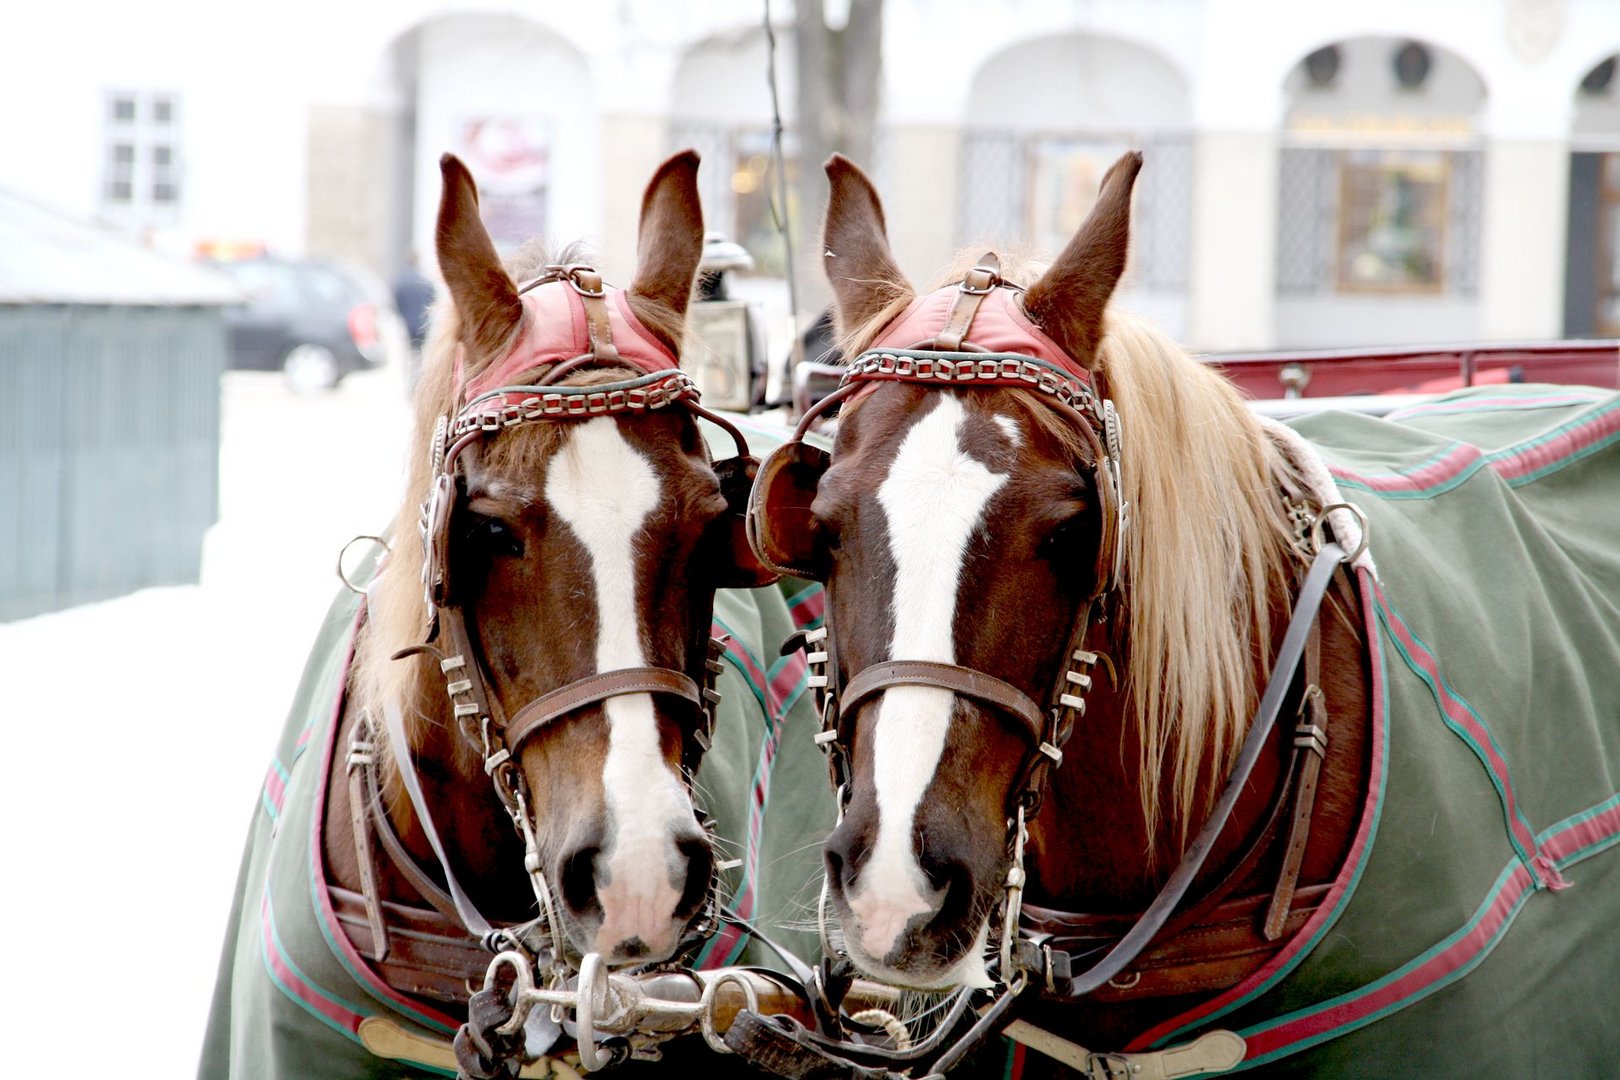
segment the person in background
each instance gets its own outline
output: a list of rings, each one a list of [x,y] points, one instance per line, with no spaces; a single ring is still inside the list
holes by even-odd
[[[435,286],[419,271],[417,254],[413,251],[393,283],[393,292],[396,306],[407,327],[413,350],[419,352],[425,340],[428,321],[428,310],[435,297]]]
[[[394,281],[392,287],[395,305],[406,327],[411,346],[405,367],[407,393],[413,390],[421,367],[422,350],[428,327],[428,311],[436,296],[435,286],[419,269],[417,252],[412,251]]]

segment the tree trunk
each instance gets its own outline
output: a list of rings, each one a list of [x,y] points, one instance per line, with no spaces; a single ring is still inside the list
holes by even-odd
[[[799,329],[811,323],[831,299],[821,264],[820,231],[828,195],[823,165],[832,152],[842,153],[865,168],[871,167],[881,75],[883,0],[850,0],[846,26],[836,31],[827,26],[824,0],[794,0],[794,47],[797,66],[798,166],[790,223],[798,281]]]

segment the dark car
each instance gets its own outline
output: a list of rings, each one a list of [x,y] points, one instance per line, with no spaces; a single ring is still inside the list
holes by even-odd
[[[386,324],[399,316],[369,289],[358,274],[332,263],[262,257],[214,264],[234,279],[249,300],[227,311],[233,369],[282,371],[294,392],[309,393],[331,389],[347,374],[381,364],[387,355]]]

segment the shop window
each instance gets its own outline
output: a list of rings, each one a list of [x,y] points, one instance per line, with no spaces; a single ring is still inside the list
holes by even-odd
[[[1349,150],[1340,154],[1337,274],[1338,289],[1349,292],[1437,293],[1444,289],[1444,254],[1447,248],[1449,165],[1447,153],[1432,151]]]
[[[1028,236],[1036,249],[1055,255],[1063,249],[1085,219],[1095,203],[1106,170],[1131,147],[1123,142],[1068,138],[1044,138],[1031,141],[1029,150]]]
[[[734,239],[745,247],[755,260],[755,270],[764,275],[781,277],[786,275],[786,252],[780,221],[784,213],[796,221],[799,207],[792,204],[785,208],[778,203],[781,186],[774,165],[769,132],[736,132],[733,141],[734,156],[730,187],[733,198],[735,228]],[[785,147],[783,165],[790,200],[794,199],[798,176],[798,156]]]

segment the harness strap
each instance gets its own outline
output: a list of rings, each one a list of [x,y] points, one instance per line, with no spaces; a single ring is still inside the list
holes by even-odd
[[[1182,859],[1144,914],[1107,954],[1082,973],[1074,977],[1061,997],[1079,998],[1108,982],[1140,954],[1160,931],[1197,877],[1236,805],[1287,696],[1327,588],[1346,552],[1335,542],[1323,543],[1302,585],[1267,686],[1250,729],[1215,810],[1185,852]]]
[[[864,669],[851,679],[840,695],[840,709],[848,716],[866,699],[891,687],[910,685],[933,687],[943,689],[987,703],[1021,721],[1037,745],[1045,738],[1045,720],[1042,712],[1028,696],[1011,684],[979,671],[953,664],[918,660],[900,660],[878,663]]]
[[[1002,1030],[1008,1037],[1076,1070],[1091,1080],[1171,1080],[1194,1075],[1229,1071],[1242,1062],[1246,1052],[1244,1040],[1234,1032],[1223,1030],[1211,1031],[1189,1043],[1161,1050],[1129,1053],[1097,1053],[1023,1020],[1014,1020]]]
[[[621,362],[621,355],[612,340],[610,319],[605,300],[605,289],[600,275],[595,269],[582,266],[569,267],[567,279],[581,298],[585,312],[592,356],[600,363]]]
[[[1294,811],[1284,852],[1284,859],[1262,929],[1265,939],[1273,942],[1283,935],[1301,869],[1310,831],[1320,771],[1327,747],[1329,718],[1320,684],[1321,634],[1319,621],[1314,625],[1306,648],[1305,667],[1306,685],[1300,705],[1300,721],[1296,728],[1294,739],[1295,754],[1300,758],[1299,782],[1295,790]]]
[[[392,699],[384,701],[384,712],[390,744],[403,783],[419,822],[440,865],[457,913],[463,924],[474,935],[481,938],[490,933],[493,927],[463,890],[452,868],[445,848],[434,825],[417,771],[411,758],[403,716],[398,703]]]
[[[506,727],[507,748],[515,752],[529,735],[554,720],[586,706],[612,697],[635,693],[657,693],[678,697],[703,710],[706,701],[696,683],[688,675],[669,669],[649,666],[612,670],[575,681],[541,696],[520,709]]]
[[[420,867],[416,859],[406,848],[383,809],[374,762],[364,769],[366,788],[364,795],[366,816],[385,853],[395,868],[407,882],[435,911],[451,920],[458,919],[458,914],[452,897]]]
[[[965,276],[954,300],[944,327],[935,338],[935,346],[940,350],[952,352],[961,350],[967,334],[984,298],[1000,281],[1000,258],[993,252],[986,252]]]
[[[371,948],[366,954],[369,959],[380,962],[388,956],[389,938],[381,907],[380,893],[376,880],[375,862],[370,842],[370,824],[369,801],[366,797],[365,781],[372,767],[374,746],[371,741],[369,727],[362,714],[361,721],[353,739],[347,761],[349,805],[356,860],[366,916],[371,933]]]

